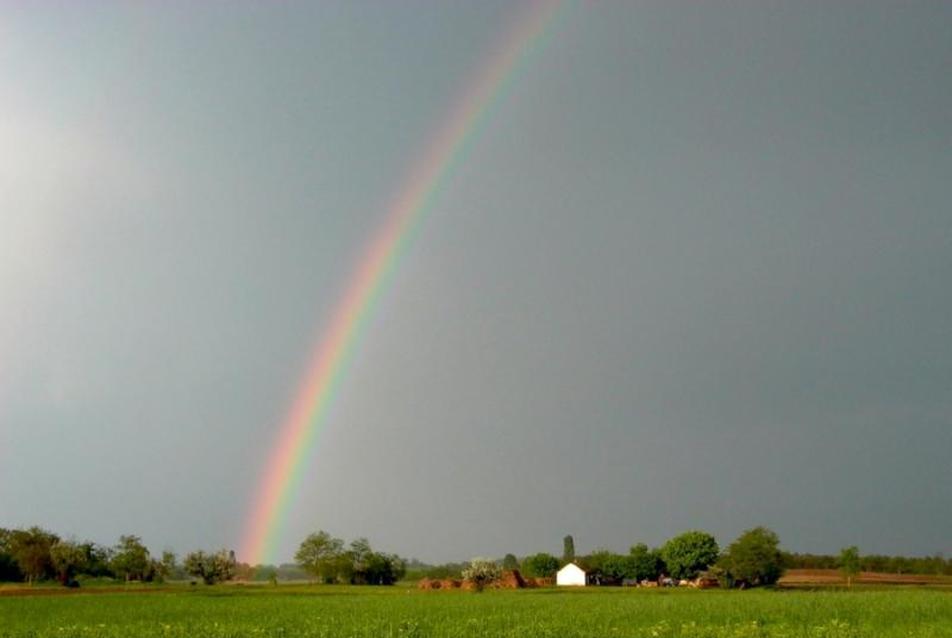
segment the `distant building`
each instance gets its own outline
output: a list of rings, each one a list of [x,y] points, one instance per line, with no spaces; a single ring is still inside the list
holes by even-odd
[[[559,586],[585,586],[587,581],[586,576],[586,572],[574,563],[569,563],[558,571],[556,577],[556,584]]]

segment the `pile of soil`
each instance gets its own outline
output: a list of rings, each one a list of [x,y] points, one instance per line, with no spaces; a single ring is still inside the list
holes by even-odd
[[[518,570],[509,570],[504,571],[500,579],[492,583],[491,587],[495,589],[516,589],[525,588],[527,585],[525,581]]]

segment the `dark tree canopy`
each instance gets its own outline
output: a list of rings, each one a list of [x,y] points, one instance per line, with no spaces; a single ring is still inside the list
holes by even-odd
[[[649,549],[647,545],[642,542],[631,547],[628,557],[629,569],[629,577],[639,581],[646,580],[656,580],[660,575],[664,569],[664,565],[660,555],[660,550],[656,549]]]
[[[783,572],[783,558],[779,548],[779,539],[776,533],[764,527],[757,527],[746,531],[731,544],[717,564],[725,572],[727,584],[749,586],[770,585],[776,583]]]

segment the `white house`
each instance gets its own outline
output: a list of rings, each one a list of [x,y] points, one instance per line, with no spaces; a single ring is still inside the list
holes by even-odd
[[[569,563],[557,572],[556,579],[557,586],[586,586],[586,572],[574,563]]]

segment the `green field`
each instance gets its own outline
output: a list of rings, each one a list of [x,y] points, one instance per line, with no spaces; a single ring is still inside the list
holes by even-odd
[[[936,589],[888,589],[845,591],[713,591],[593,589],[572,591],[550,589],[513,591],[461,592],[424,592],[404,587],[380,588],[283,586],[279,587],[222,586],[128,593],[72,593],[68,595],[0,596],[0,637],[90,637],[147,636],[165,637],[418,636],[460,637],[507,636],[772,637],[934,636],[952,637],[952,591]]]

